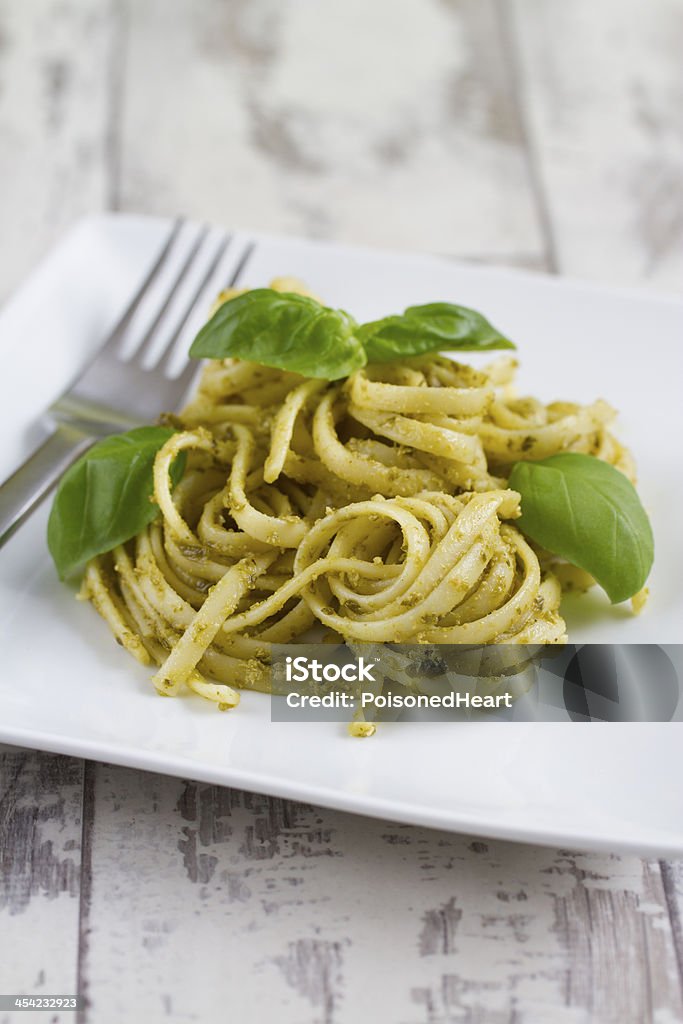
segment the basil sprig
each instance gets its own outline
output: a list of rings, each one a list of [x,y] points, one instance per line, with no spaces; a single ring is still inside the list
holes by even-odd
[[[222,358],[232,356],[311,377],[331,380],[348,376],[366,363],[365,350],[355,334],[357,323],[347,312],[326,307],[310,297],[263,288],[245,292],[222,304],[199,333],[191,346],[190,355],[195,358]]]
[[[62,477],[52,507],[48,524],[48,546],[61,579],[75,574],[90,558],[111,550],[140,532],[158,514],[158,506],[152,501],[154,460],[158,451],[175,432],[169,428],[146,426],[106,438],[89,449]],[[185,460],[182,452],[171,468],[171,480],[176,484],[182,475]]]
[[[473,309],[445,302],[435,302],[407,308],[402,315],[389,316],[363,325],[359,328],[358,335],[365,348],[368,362],[385,362],[433,351],[509,349],[516,346],[496,330],[484,316]]]
[[[309,297],[262,288],[245,292],[222,304],[195,338],[189,353],[193,358],[216,358],[237,357],[268,366],[295,372],[308,377],[335,380],[349,375],[369,362],[384,362],[440,350],[489,350],[516,347],[479,313],[466,307],[440,302],[410,307],[402,314],[360,325],[346,312],[329,308]]]
[[[522,515],[515,523],[525,534],[548,550],[590,573],[605,590],[613,604],[626,600],[642,589],[654,560],[654,538],[647,515],[633,486],[622,473],[610,465],[592,456],[576,453],[561,453],[537,462],[516,462],[509,479],[509,487],[520,492]]]

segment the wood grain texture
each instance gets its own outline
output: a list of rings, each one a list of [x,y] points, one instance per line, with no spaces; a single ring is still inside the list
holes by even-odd
[[[635,283],[680,291],[683,274],[683,129],[680,113],[683,102],[683,4],[678,0],[600,2],[589,0],[498,0],[511,47],[518,50],[520,86],[532,161],[537,167],[554,239],[558,268],[563,272],[626,285]]]
[[[683,862],[679,861],[670,862],[660,861],[659,865],[666,902],[669,915],[673,944],[677,960],[679,976],[683,985]]]
[[[6,748],[0,754],[0,992],[72,993],[76,991],[76,964],[78,937],[81,813],[82,762],[75,759]],[[12,1017],[0,1011],[0,1022],[6,1024]],[[28,1024],[31,1014],[22,1013],[20,1018]]]
[[[423,1024],[446,1021],[486,1024],[594,1021],[616,1024],[683,1019],[678,967],[659,867],[634,858],[581,854],[475,839],[372,820],[241,792],[105,766],[97,766],[87,973],[92,1001],[86,1021],[119,1021],[132,1000],[149,1021],[168,1013],[178,1022],[209,1018],[221,1005],[238,1019],[334,1024],[365,1020]]]
[[[3,233],[0,255],[0,299],[4,299],[27,272],[77,217],[103,209],[107,204],[109,167],[108,152],[110,82],[111,0],[0,0],[0,221]]]
[[[543,248],[529,185],[521,132],[491,0],[404,0],[398,5],[350,0],[343,4],[313,0],[204,0],[126,0],[126,86],[122,104],[120,205],[154,211],[179,210],[232,225],[492,258],[540,259]]]

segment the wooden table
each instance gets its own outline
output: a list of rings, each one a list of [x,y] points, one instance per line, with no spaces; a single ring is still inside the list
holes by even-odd
[[[683,133],[681,129],[683,3],[668,0],[285,0],[3,0],[0,4],[0,288],[7,293],[76,217],[108,208],[193,215],[233,225],[434,251],[653,288],[678,288],[683,274]],[[0,894],[0,992],[83,992],[88,1004],[81,1021],[276,1021],[280,1024],[375,1022],[379,1024],[504,1024],[683,1021],[683,871],[678,864],[516,845],[389,824],[261,796],[41,753],[6,749],[0,762],[1,887]],[[0,1014],[0,1022],[59,1019],[50,1014]]]

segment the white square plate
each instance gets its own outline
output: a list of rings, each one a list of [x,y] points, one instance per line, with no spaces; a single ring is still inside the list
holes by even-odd
[[[160,700],[150,685],[147,672],[116,646],[101,619],[57,580],[45,545],[45,507],[0,552],[0,740],[265,792],[397,820],[500,837],[573,846],[673,854],[683,853],[683,738],[679,724],[441,724],[384,726],[372,740],[350,740],[343,727],[321,723],[271,724],[268,696],[246,692],[238,709],[223,715],[197,697]],[[679,446],[683,431],[682,375],[683,303],[514,271],[459,264],[430,257],[387,253],[242,233],[233,235],[220,273],[226,281],[252,243],[241,281],[262,286],[275,276],[294,273],[328,301],[365,320],[433,299],[448,299],[479,308],[519,345],[521,389],[549,400],[606,398],[621,410],[620,434],[634,450],[640,469],[640,490],[653,519],[657,548],[650,605],[635,619],[624,605],[613,609],[596,592],[575,602],[566,615],[575,642],[676,643],[683,639],[683,564],[680,521],[683,493]],[[41,438],[40,413],[67,384],[116,320],[169,228],[168,221],[111,215],[85,221],[48,257],[0,316],[3,373],[0,377],[0,476],[8,474]]]

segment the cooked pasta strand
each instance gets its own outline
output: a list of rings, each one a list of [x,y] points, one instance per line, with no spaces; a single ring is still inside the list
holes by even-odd
[[[154,686],[166,696],[188,689],[226,709],[238,703],[236,688],[268,689],[270,644],[298,642],[315,625],[350,643],[557,644],[567,639],[560,612],[561,584],[576,588],[590,585],[590,577],[533,549],[515,527],[520,497],[506,483],[511,466],[520,459],[540,459],[561,451],[590,452],[634,477],[632,457],[608,431],[615,412],[602,400],[587,406],[512,396],[516,362],[505,356],[481,371],[439,356],[423,356],[400,363],[365,367],[343,383],[331,384],[237,360],[209,361],[190,405],[175,419],[180,428],[156,455],[153,490],[160,516],[133,541],[88,564],[82,591],[106,620],[118,641],[144,664],[155,664]],[[182,482],[172,491],[169,469],[181,451],[188,460]],[[290,279],[276,285],[292,289]]]

